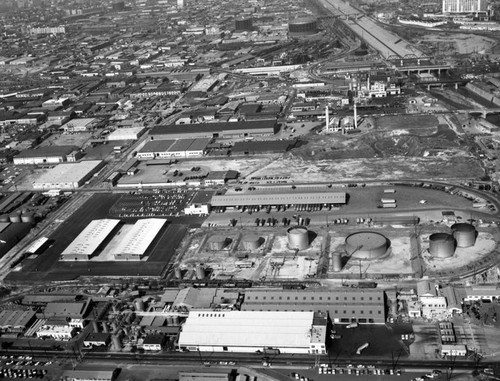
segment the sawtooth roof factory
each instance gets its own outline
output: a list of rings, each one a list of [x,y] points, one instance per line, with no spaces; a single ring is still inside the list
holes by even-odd
[[[382,290],[370,289],[343,289],[329,290],[290,290],[280,289],[256,290],[252,289],[245,292],[245,300],[241,307],[242,311],[319,311],[328,314],[333,323],[347,324],[355,322],[358,323],[369,323],[384,324],[386,320],[386,313],[384,292]]]

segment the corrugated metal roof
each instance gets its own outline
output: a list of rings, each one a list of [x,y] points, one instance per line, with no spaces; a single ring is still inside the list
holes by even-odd
[[[151,243],[167,221],[166,219],[150,218],[148,219],[142,219],[137,221],[129,232],[119,243],[113,252],[114,255],[119,254],[124,254],[143,255]]]
[[[295,205],[306,204],[344,204],[346,201],[346,192],[319,192],[317,193],[287,193],[265,194],[217,195],[213,195],[211,202],[212,206],[223,206],[246,205],[276,205],[291,204]]]
[[[216,346],[247,347],[300,348],[310,348],[310,335],[314,314],[313,312],[267,311],[263,312],[257,311],[219,311],[195,310],[190,312],[179,338],[179,346]]]
[[[86,227],[72,242],[62,253],[62,255],[72,255],[76,254],[91,255],[96,251],[99,246],[121,221],[119,220],[109,219],[92,220]]]

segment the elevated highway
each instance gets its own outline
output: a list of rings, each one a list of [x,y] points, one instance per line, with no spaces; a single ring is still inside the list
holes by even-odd
[[[402,57],[410,55],[423,56],[423,52],[417,49],[397,35],[385,29],[377,22],[371,18],[363,14],[357,9],[352,6],[347,2],[342,0],[318,0],[322,6],[340,19],[361,39],[378,51],[385,59],[395,56]]]

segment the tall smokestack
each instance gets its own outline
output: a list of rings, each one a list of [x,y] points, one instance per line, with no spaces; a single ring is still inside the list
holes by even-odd
[[[356,102],[354,102],[354,128],[356,129],[358,128],[357,121],[357,111]]]
[[[326,130],[328,133],[329,129],[329,123],[330,125],[329,116],[329,107],[327,103],[325,111],[326,125]]]

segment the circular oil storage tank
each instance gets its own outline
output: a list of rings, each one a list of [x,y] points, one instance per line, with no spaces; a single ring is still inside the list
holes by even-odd
[[[12,215],[11,213],[9,217],[10,221],[10,222],[15,223],[20,223],[21,221],[21,215],[17,213],[13,213]]]
[[[464,247],[462,248],[474,246],[476,238],[476,230],[474,226],[470,224],[466,223],[458,223],[451,226],[452,233],[456,241],[457,247]]]
[[[315,34],[317,31],[317,20],[312,17],[299,17],[289,22],[289,33],[293,35],[304,35]]]
[[[429,236],[429,252],[433,257],[442,258],[452,257],[454,255],[455,247],[455,240],[452,235],[445,233],[435,233]]]
[[[309,246],[309,233],[307,228],[301,226],[298,226],[287,229],[288,244],[289,249],[306,250]]]
[[[242,243],[244,250],[253,251],[258,249],[263,242],[264,240],[263,238],[257,235],[247,235],[242,238]]]
[[[227,237],[219,235],[214,235],[208,239],[208,246],[209,250],[217,251],[218,250],[223,250],[227,243]]]
[[[334,272],[338,272],[342,270],[342,260],[341,253],[336,252],[332,254],[332,271]]]
[[[359,259],[372,260],[381,258],[386,255],[389,245],[387,238],[383,235],[376,232],[363,231],[354,233],[348,236],[345,241],[347,254],[351,257]]]
[[[145,305],[144,306],[144,301],[141,299],[139,298],[135,300],[135,307],[137,311],[144,311]]]
[[[21,221],[24,223],[34,223],[34,216],[30,213],[26,213],[28,214],[22,214],[21,217]]]
[[[0,218],[0,222],[10,222],[10,220],[9,215],[3,214],[5,215],[1,215]]]

